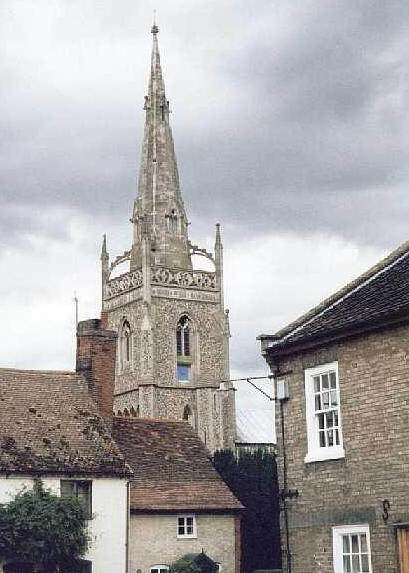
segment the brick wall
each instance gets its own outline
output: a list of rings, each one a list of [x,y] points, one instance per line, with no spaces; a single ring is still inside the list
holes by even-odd
[[[386,331],[366,335],[311,352],[303,352],[279,361],[281,371],[293,371],[286,377],[290,386],[290,400],[284,404],[287,460],[288,488],[299,490],[299,497],[288,501],[290,548],[293,555],[293,573],[332,573],[332,526],[369,523],[371,540],[373,573],[394,573],[398,572],[395,545],[395,533],[392,522],[409,522],[409,327],[400,327]],[[338,360],[339,371],[340,405],[345,453],[345,459],[304,463],[307,447],[304,383],[304,369]],[[279,460],[279,473],[281,485],[283,476],[281,430],[278,424],[277,429]],[[384,523],[382,503],[386,498],[390,503],[389,520]],[[282,541],[285,539],[282,522]]]

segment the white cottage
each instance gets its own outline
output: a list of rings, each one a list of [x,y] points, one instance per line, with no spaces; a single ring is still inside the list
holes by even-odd
[[[77,372],[35,371],[0,369],[0,503],[8,503],[22,488],[31,488],[34,476],[40,476],[45,486],[57,494],[70,494],[84,499],[88,505],[91,542],[88,553],[78,565],[78,573],[125,573],[127,569],[128,484],[131,472],[110,434],[113,394],[114,372],[110,365],[115,352],[116,334],[100,328],[100,320],[79,323]],[[13,571],[13,564],[0,562],[0,571]]]

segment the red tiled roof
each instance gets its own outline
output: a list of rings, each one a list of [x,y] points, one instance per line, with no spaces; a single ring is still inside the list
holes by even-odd
[[[131,486],[131,509],[155,511],[164,510],[239,510],[243,508],[213,466],[206,448],[188,423],[183,421],[151,420],[114,417],[114,437],[134,473]]]
[[[0,473],[40,474],[51,473],[87,474],[113,476],[131,474],[118,447],[114,442],[89,393],[86,382],[81,376],[71,372],[0,369]]]

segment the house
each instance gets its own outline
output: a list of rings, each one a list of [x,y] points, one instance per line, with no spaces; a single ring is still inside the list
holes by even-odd
[[[133,473],[130,490],[130,529],[129,534],[130,556],[130,573],[167,573],[170,564],[186,554],[194,554],[203,551],[214,561],[220,565],[220,570],[226,573],[240,572],[240,524],[243,507],[223,481],[212,465],[209,452],[187,421],[171,421],[136,418],[115,417],[113,428],[114,438],[132,469]]]
[[[77,372],[43,371],[0,369],[0,503],[7,503],[21,490],[32,487],[35,475],[41,477],[45,487],[55,493],[75,495],[86,501],[89,517],[90,549],[78,569],[82,573],[125,573],[127,569],[127,526],[128,484],[132,473],[111,435],[113,397],[114,369],[109,366],[116,349],[116,334],[101,329],[100,320],[79,324]]]
[[[279,474],[281,493],[281,530],[285,571],[296,573],[407,573],[409,569],[409,241],[370,270],[275,335],[260,335],[263,353],[275,377],[277,394],[276,409]]]

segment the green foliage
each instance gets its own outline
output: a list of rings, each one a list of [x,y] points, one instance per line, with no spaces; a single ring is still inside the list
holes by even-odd
[[[83,555],[88,546],[86,511],[83,505],[75,497],[59,497],[44,489],[41,480],[36,479],[32,490],[25,491],[18,493],[10,503],[0,505],[0,555],[3,560],[13,559],[13,561],[32,562],[39,571],[54,572],[59,565],[68,564]]]
[[[230,450],[224,450],[216,452],[214,458],[214,465],[222,477],[245,507],[242,524],[242,558],[243,568],[246,573],[259,569],[269,569],[281,566],[281,557],[279,533],[279,513],[277,472],[275,455],[260,449],[255,452],[242,452],[238,460]]]
[[[203,552],[198,554],[187,554],[171,565],[169,573],[217,573],[218,569],[218,565]]]

